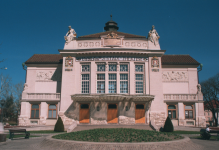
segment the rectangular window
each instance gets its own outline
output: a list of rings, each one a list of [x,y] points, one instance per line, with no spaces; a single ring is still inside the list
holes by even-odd
[[[128,74],[120,74],[120,93],[128,93]]]
[[[120,71],[125,72],[129,71],[128,70],[128,65],[120,65]]]
[[[109,71],[117,71],[117,65],[109,65]]]
[[[143,74],[136,74],[135,77],[136,83],[135,81],[136,85],[135,83],[136,89],[136,93],[143,93]]]
[[[135,72],[143,72],[143,65],[135,65]]]
[[[105,74],[97,74],[97,93],[105,93]]]
[[[174,105],[169,105],[168,108],[168,115],[170,119],[176,119],[176,106]]]
[[[39,118],[39,104],[32,104],[31,109],[31,118]]]
[[[82,82],[81,93],[89,93],[89,74],[82,74]]]
[[[185,108],[185,118],[188,119],[192,119],[193,117],[193,106],[189,105],[186,105]]]
[[[116,74],[109,74],[109,85],[108,90],[109,88],[109,93],[116,93]]]
[[[48,112],[49,110],[48,114],[48,118],[57,118],[57,105],[55,104],[51,104],[50,103],[49,108]]]
[[[97,71],[105,71],[105,65],[97,65]]]
[[[89,72],[90,70],[90,65],[82,65],[82,72]]]

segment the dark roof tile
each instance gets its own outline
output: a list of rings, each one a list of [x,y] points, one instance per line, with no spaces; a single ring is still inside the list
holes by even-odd
[[[189,55],[163,55],[161,58],[162,65],[198,65],[201,64]]]
[[[29,64],[36,64],[38,63],[41,64],[39,63],[43,64],[41,63],[52,64],[62,64],[62,59],[63,59],[61,54],[35,54],[24,63]]]

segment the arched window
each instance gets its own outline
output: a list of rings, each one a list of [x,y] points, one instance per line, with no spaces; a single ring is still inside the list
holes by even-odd
[[[176,113],[176,106],[174,105],[169,105],[168,108],[168,115],[170,119],[176,119],[177,118]]]

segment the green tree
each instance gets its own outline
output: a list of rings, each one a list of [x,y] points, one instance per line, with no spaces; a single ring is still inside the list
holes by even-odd
[[[64,125],[62,120],[61,117],[58,117],[58,119],[55,125],[54,130],[54,131],[59,132],[64,132]]]
[[[6,98],[6,101],[4,107],[4,112],[6,113],[4,113],[6,118],[11,119],[9,118],[14,118],[15,116],[14,101],[13,95],[12,94]]]
[[[173,132],[174,130],[174,128],[171,120],[168,116],[165,122],[164,129],[165,132]]]

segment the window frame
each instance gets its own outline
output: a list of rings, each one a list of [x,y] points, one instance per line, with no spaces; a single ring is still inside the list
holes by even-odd
[[[48,113],[47,118],[50,119],[57,119],[57,108],[57,104],[48,104]],[[56,116],[54,117],[50,117],[49,116],[49,110],[52,110],[52,116],[53,116],[53,110],[56,110]],[[56,109],[50,109],[49,106],[51,105],[55,105],[56,107]]]
[[[117,74],[115,73],[109,73],[108,76],[108,93],[113,93],[109,91],[115,91],[114,95],[115,94],[117,93]],[[111,90],[109,86],[113,84],[110,84],[110,82],[115,82],[115,89],[113,90]],[[110,79],[110,75],[115,75],[115,79]]]
[[[40,106],[42,104],[31,104],[30,114],[30,119],[39,119],[40,117]],[[39,107],[38,109],[34,109],[32,109],[32,105],[38,105]],[[37,117],[39,118],[35,117],[36,113],[36,111],[37,110],[39,110],[39,117]],[[34,110],[35,110],[34,112],[34,117],[31,117],[32,115],[32,110]]]
[[[194,104],[184,104],[184,110],[185,119],[190,119],[194,119]],[[189,111],[192,111],[192,116],[193,114],[192,118],[189,117]],[[191,109],[186,109],[185,107],[187,106],[191,106],[193,108]],[[186,118],[186,113],[185,115],[186,111],[188,111],[188,118]]]
[[[129,73],[122,73],[120,72],[119,76],[120,90],[120,94],[128,94],[129,92]],[[127,93],[123,93],[125,92],[121,93],[121,82],[127,82]],[[121,80],[121,75],[123,74],[127,75],[127,80]],[[124,90],[123,89],[123,91],[124,91]]]
[[[177,120],[178,118],[178,108],[177,110],[178,106],[177,104],[168,104],[167,106],[167,115],[169,118],[169,111],[171,111],[171,118],[169,119],[173,120]],[[173,118],[173,115],[172,111],[176,111],[176,118]],[[175,109],[169,109],[168,107],[171,106],[175,106]]]
[[[91,72],[90,74],[91,70],[91,63],[86,62],[82,62],[80,63],[81,67],[80,65],[81,70],[80,68],[81,74],[80,79],[81,79],[80,85],[81,83],[80,88],[81,88],[80,91],[81,94],[90,94],[91,90],[91,84],[90,86],[91,80]],[[83,86],[82,82],[88,82],[89,83],[88,90],[89,88],[88,92],[82,92],[82,84]],[[85,65],[89,65],[89,71],[82,71],[82,66]],[[89,76],[89,80],[82,80],[83,79],[82,76],[85,75],[88,74]]]
[[[105,73],[97,73],[96,76],[96,93],[98,94],[105,94],[106,92],[106,77]],[[98,81],[99,83],[104,82],[104,89],[104,93],[100,92],[98,93],[98,91],[102,91],[103,89],[98,89]],[[98,78],[98,75],[104,75],[104,80],[98,80],[97,76]]]
[[[135,94],[145,94],[145,65],[142,63],[136,63],[133,65],[135,65],[134,69],[135,73],[135,83],[134,81],[135,87]],[[136,82],[142,82],[143,84],[142,83],[143,89],[142,88],[143,92],[141,93],[137,93],[136,87],[137,89],[136,85],[137,86]],[[143,76],[142,79],[144,80],[136,80],[136,75],[138,75],[139,74]],[[136,66],[142,66],[142,71],[136,71]]]

